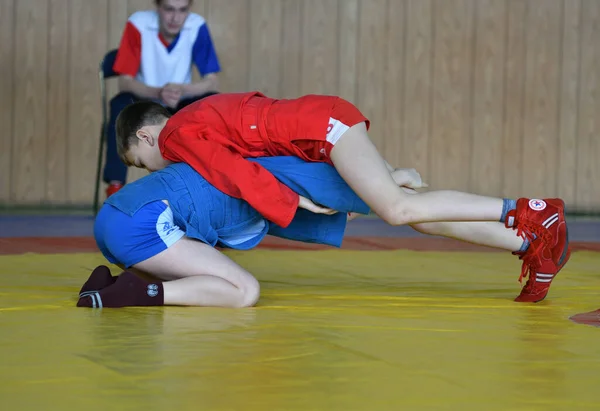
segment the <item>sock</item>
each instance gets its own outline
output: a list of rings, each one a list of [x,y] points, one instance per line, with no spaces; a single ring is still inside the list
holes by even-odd
[[[80,290],[79,295],[93,291],[98,291],[112,284],[116,281],[117,277],[112,277],[110,269],[106,266],[102,265],[95,268],[88,279],[84,284]]]
[[[505,222],[508,212],[513,210],[516,209],[516,200],[508,199],[503,199],[503,206],[502,213],[501,217],[499,221],[501,222]],[[508,224],[511,225],[513,224]]]
[[[528,239],[524,239],[523,243],[520,249],[519,248],[519,252],[525,252],[529,248],[530,242]]]
[[[87,307],[98,308],[109,307],[113,308],[131,306],[159,306],[164,305],[164,294],[162,282],[154,282],[150,283],[140,278],[131,272],[126,271],[119,275],[115,283],[97,292],[88,294],[80,298],[77,304],[78,307]]]
[[[528,238],[524,238],[523,243],[520,249],[519,248],[519,252],[526,252],[530,245],[530,241]],[[534,234],[532,234],[533,238],[532,240],[534,240],[538,237]]]

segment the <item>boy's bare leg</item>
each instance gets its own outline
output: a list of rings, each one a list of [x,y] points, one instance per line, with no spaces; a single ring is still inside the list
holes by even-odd
[[[164,285],[165,305],[184,305],[230,307],[241,307],[254,305],[258,300],[260,289],[259,283],[250,273],[213,247],[196,240],[184,237],[167,250],[134,266],[136,268],[166,281]]]
[[[439,221],[500,221],[503,209],[503,200],[499,199],[454,191],[435,191],[410,195],[406,194],[396,185],[384,160],[368,136],[365,124],[361,122],[347,130],[331,150],[331,160],[342,177],[349,185],[371,208],[377,215],[390,224],[395,225]]]
[[[515,201],[463,193],[455,191],[435,191],[411,195],[398,188],[385,162],[367,135],[365,124],[361,123],[350,128],[339,140],[331,151],[331,160],[342,177],[354,191],[383,219],[391,225],[408,224],[431,234],[439,234],[471,242],[518,251],[523,262],[520,279],[528,276],[527,282],[515,300],[521,302],[537,302],[544,299],[554,278],[567,262],[571,255],[564,212],[564,202],[560,199],[541,200],[521,198]],[[516,235],[506,230],[499,224],[475,224],[474,222],[501,222],[517,230]],[[473,222],[460,225],[447,222]],[[523,235],[526,241],[522,242],[517,235]],[[439,223],[429,226],[418,223]]]
[[[438,222],[434,223],[423,223],[410,226],[420,232],[425,234],[441,236],[455,239],[479,245],[502,249],[513,252],[521,250],[524,241],[521,237],[517,236],[515,231],[506,228],[503,223],[495,222]]]
[[[548,217],[549,213],[541,218],[546,218],[541,225],[547,229],[555,224],[555,235],[545,239],[546,245],[542,237],[547,237],[547,233],[541,232],[542,238],[537,238],[531,233],[522,237],[517,233],[506,228],[503,224],[496,222],[435,222],[410,225],[416,230],[428,234],[444,236],[476,244],[509,250],[517,253],[523,261],[520,280],[528,275],[527,282],[515,300],[519,302],[539,302],[546,297],[553,279],[569,260],[571,254],[565,222],[560,220],[559,214],[563,212],[556,205],[554,211],[560,211]],[[406,183],[415,179],[414,170],[401,170],[394,171],[391,175],[397,185],[401,186],[401,190],[409,195],[418,195],[415,190],[405,187]],[[543,203],[539,210],[545,210],[545,202],[538,200],[531,200],[528,206],[533,209]],[[532,241],[535,246],[532,252],[529,247]]]
[[[412,224],[411,227],[417,231],[425,234],[441,236],[455,239],[479,245],[482,245],[511,251],[518,251],[522,249],[524,240],[519,236],[517,236],[514,230],[507,229],[503,223],[497,222],[433,222],[429,223]],[[402,186],[412,179],[412,173],[402,169],[398,169],[391,173],[393,179],[397,185]],[[413,189],[401,187],[402,191],[410,195],[416,195],[419,193]]]
[[[507,250],[512,252],[521,250],[523,246],[524,240],[520,237],[516,235],[515,231],[506,228],[503,223],[495,222],[437,222],[433,223],[422,223],[409,225],[415,230],[425,234],[445,237],[480,245]],[[348,218],[348,222],[361,215],[357,213],[349,213]]]
[[[260,290],[259,283],[251,274],[214,248],[201,242],[184,237],[167,249],[138,264],[118,276],[114,283],[99,291],[84,293],[78,302],[78,306],[99,307],[148,306],[167,305],[227,307],[251,307],[258,301]],[[147,274],[142,276],[134,274],[140,272]],[[148,275],[159,280],[157,282]]]

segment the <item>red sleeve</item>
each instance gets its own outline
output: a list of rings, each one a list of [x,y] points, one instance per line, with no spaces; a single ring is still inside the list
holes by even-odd
[[[122,75],[128,75],[135,77],[138,73],[141,62],[141,34],[131,22],[127,22],[121,40],[113,68],[114,71]]]
[[[216,188],[228,195],[245,200],[265,218],[284,228],[290,224],[296,214],[300,196],[278,180],[267,169],[256,163],[247,160],[239,154],[231,151],[224,146],[216,142],[191,138],[181,142],[177,138],[170,137],[165,142],[163,149],[163,156],[168,159],[187,163],[191,166]]]

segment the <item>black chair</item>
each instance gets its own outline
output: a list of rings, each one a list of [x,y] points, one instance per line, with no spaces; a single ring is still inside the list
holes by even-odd
[[[117,48],[106,53],[101,62],[100,62],[98,74],[101,94],[102,112],[102,119],[98,154],[96,180],[94,198],[93,209],[94,217],[97,213],[99,208],[99,192],[100,184],[102,179],[101,172],[105,141],[106,141],[108,118],[107,105],[106,80],[110,78],[118,76],[118,73],[114,72],[113,67],[117,53]]]

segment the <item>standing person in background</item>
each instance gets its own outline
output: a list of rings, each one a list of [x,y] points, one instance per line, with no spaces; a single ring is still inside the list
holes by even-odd
[[[117,117],[124,107],[137,100],[151,100],[159,102],[174,113],[194,101],[218,93],[218,79],[217,74],[221,69],[208,27],[203,17],[190,11],[193,0],[155,0],[156,10],[137,11],[130,16],[125,27],[113,68],[120,76],[118,81],[119,93],[110,102],[110,115],[107,133],[107,151],[103,179],[108,185],[106,192],[107,197],[119,190],[126,182],[127,166],[121,161],[117,152],[115,126]],[[199,82],[192,83],[192,65],[196,66],[202,78]]]

